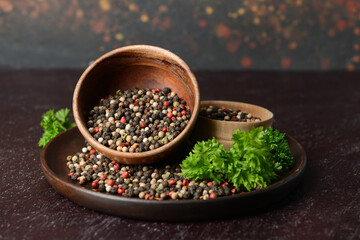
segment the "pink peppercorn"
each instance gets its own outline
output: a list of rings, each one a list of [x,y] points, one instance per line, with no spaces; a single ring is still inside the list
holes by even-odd
[[[174,180],[170,180],[169,183],[169,187],[170,187],[175,184],[176,184],[176,181]]]
[[[107,185],[112,186],[114,185],[114,181],[111,179],[110,178],[107,182]]]
[[[122,187],[119,187],[117,191],[118,193],[118,194],[122,195],[125,191]]]
[[[129,173],[127,171],[123,171],[125,172],[122,172],[122,178],[128,178],[129,177]]]
[[[114,170],[118,170],[120,168],[119,164],[116,164],[112,167],[114,167]]]
[[[99,184],[97,180],[96,180],[92,182],[91,186],[94,188],[98,188]]]

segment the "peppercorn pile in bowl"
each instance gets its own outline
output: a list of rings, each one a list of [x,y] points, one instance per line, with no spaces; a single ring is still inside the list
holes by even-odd
[[[261,119],[255,116],[254,116],[250,113],[243,112],[241,109],[234,109],[228,108],[224,106],[220,107],[210,105],[208,106],[202,106],[200,110],[200,116],[215,120],[219,120],[239,122],[259,122],[262,120]]]
[[[121,90],[116,91],[116,94],[108,96],[99,100],[99,104],[93,107],[88,116],[87,127],[92,136],[100,143],[108,148],[123,152],[137,153],[156,149],[174,140],[185,128],[191,116],[190,110],[185,101],[180,98],[174,91],[167,87],[163,89],[140,89],[136,88],[122,92]]]

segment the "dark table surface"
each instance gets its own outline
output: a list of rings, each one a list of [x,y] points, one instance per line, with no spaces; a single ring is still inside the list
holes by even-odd
[[[41,115],[50,108],[71,107],[73,89],[82,71],[13,71],[1,70],[0,75],[0,164],[1,174],[0,195],[0,239],[16,238],[87,239],[91,237],[99,239],[110,239],[116,237],[124,239],[360,239],[360,73],[315,73],[227,72],[196,72],[201,91],[201,100],[216,99],[240,101],[260,105],[270,109],[275,115],[274,127],[295,137],[305,148],[308,158],[308,165],[303,182],[278,207],[228,220],[182,223],[148,222],[121,218],[107,215],[81,207],[60,195],[49,185],[41,171],[39,157],[41,149],[36,145],[42,133],[40,125]]]

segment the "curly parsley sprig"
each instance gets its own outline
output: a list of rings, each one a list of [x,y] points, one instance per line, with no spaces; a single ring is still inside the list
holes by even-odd
[[[46,113],[42,115],[42,119],[40,124],[43,128],[44,132],[41,138],[38,143],[39,147],[44,147],[49,141],[60,133],[68,129],[69,128],[76,126],[76,124],[69,121],[69,116],[70,110],[67,108],[63,109],[60,109],[55,113],[54,109],[49,109]]]
[[[293,157],[291,156],[290,149],[288,143],[285,138],[285,133],[282,133],[279,131],[270,127],[264,131],[264,138],[266,143],[270,149],[271,154],[277,169],[278,170],[287,169],[291,167],[294,163]]]
[[[212,179],[220,183],[223,179],[223,169],[226,169],[228,164],[228,158],[225,156],[226,152],[223,147],[223,145],[218,142],[214,138],[211,140],[199,142],[195,145],[193,150],[187,158],[181,163],[182,173],[186,176],[190,176],[195,180],[206,178],[207,179]]]
[[[202,179],[206,179],[221,182],[225,180],[231,182],[236,188],[240,187],[249,190],[257,188],[259,189],[268,186],[277,176],[277,172],[283,169],[287,169],[293,165],[293,161],[287,141],[285,139],[285,135],[276,130],[269,128],[264,131],[262,127],[253,128],[248,132],[244,132],[239,130],[232,136],[233,142],[230,151],[224,150],[223,145],[218,142],[214,138],[211,140],[199,142],[195,145],[193,150],[190,154],[180,165],[184,176],[195,180]]]

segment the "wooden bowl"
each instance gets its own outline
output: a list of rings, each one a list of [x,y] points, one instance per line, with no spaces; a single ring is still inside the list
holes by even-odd
[[[241,129],[243,131],[249,131],[252,127],[256,127],[263,126],[265,130],[265,128],[270,127],[273,121],[273,113],[265,108],[255,105],[246,103],[229,101],[220,101],[212,100],[210,101],[201,101],[200,107],[210,106],[219,107],[225,107],[229,109],[237,110],[241,110],[243,112],[249,113],[256,117],[260,118],[262,120],[259,122],[239,122],[231,121],[213,120],[205,117],[199,116],[197,122],[195,129],[192,135],[192,139],[197,141],[210,139],[214,137],[220,142],[224,145],[225,149],[230,149],[232,141],[232,136],[236,131],[237,129]]]
[[[76,86],[73,97],[73,110],[76,123],[83,137],[98,151],[110,159],[123,163],[130,164],[147,164],[163,159],[180,147],[183,142],[187,139],[195,125],[199,111],[200,95],[197,81],[194,75],[186,63],[176,55],[164,49],[158,47],[143,45],[134,45],[116,49],[102,56],[98,59],[86,69],[80,78]],[[191,117],[186,127],[174,140],[163,146],[154,150],[138,153],[134,153],[122,152],[111,149],[101,144],[90,134],[86,125],[87,119],[87,115],[93,106],[97,105],[100,99],[110,94],[115,94],[117,89],[125,90],[130,89],[135,87],[140,88],[163,88],[168,87],[177,93],[179,97],[186,101],[191,110]]]

